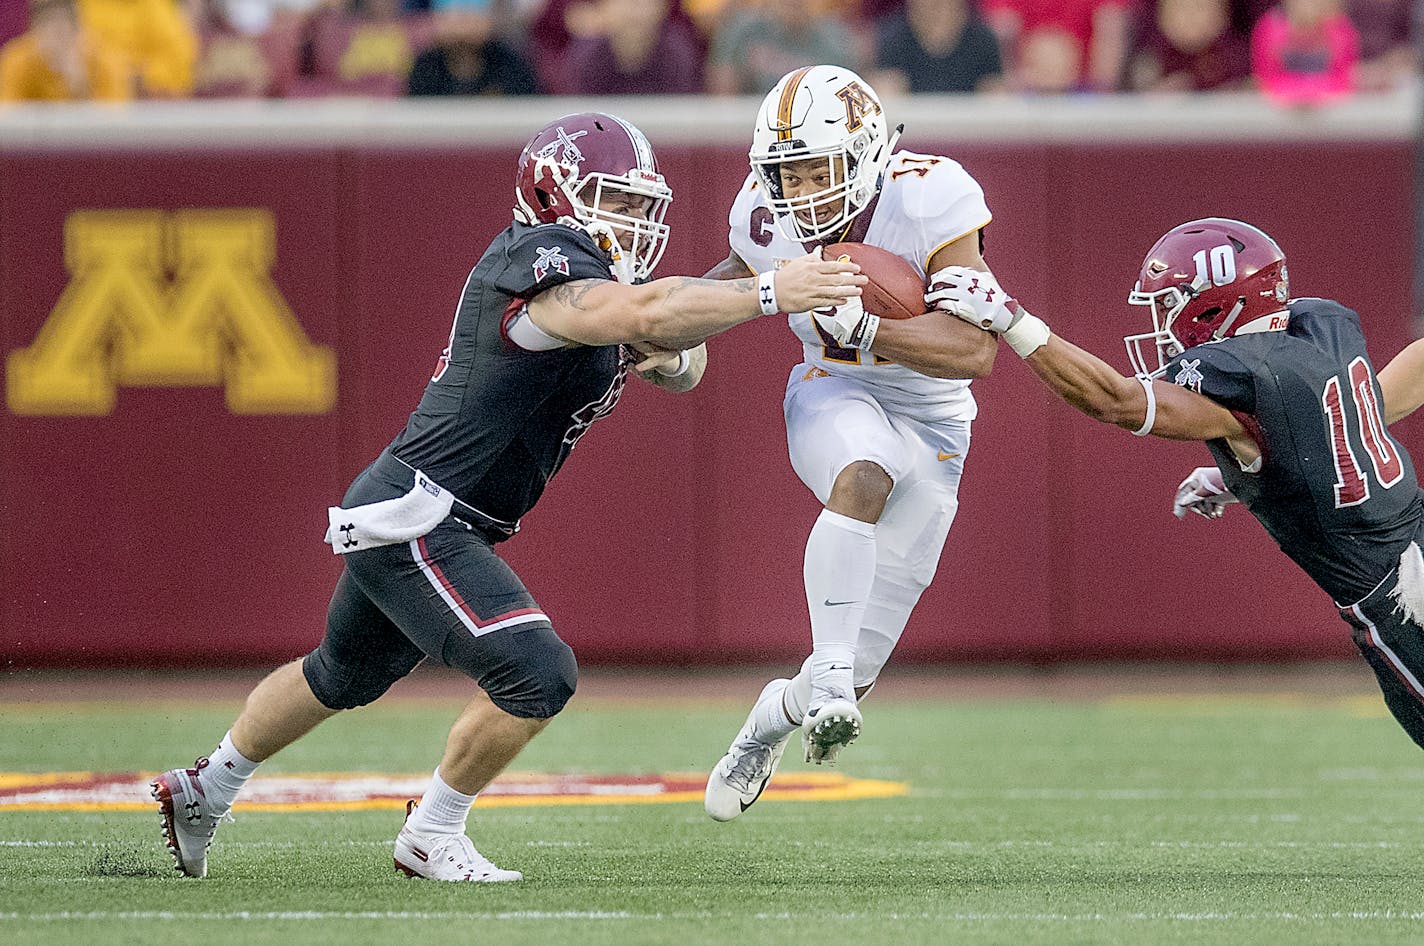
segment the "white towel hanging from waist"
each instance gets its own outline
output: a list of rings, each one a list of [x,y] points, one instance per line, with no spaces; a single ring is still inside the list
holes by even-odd
[[[324,538],[337,555],[409,541],[428,534],[451,512],[454,496],[416,469],[414,487],[403,496],[350,508],[328,507],[329,526]]]

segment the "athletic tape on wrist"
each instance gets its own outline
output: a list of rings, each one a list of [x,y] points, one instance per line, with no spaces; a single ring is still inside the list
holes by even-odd
[[[776,297],[775,284],[775,271],[771,270],[758,274],[758,299],[762,315],[775,315],[781,310]]]
[[[877,314],[866,313],[861,320],[852,339],[855,346],[862,351],[869,352],[876,336],[881,319]]]
[[[1147,402],[1145,419],[1141,427],[1133,432],[1135,436],[1145,436],[1151,433],[1156,419],[1157,405],[1153,383],[1150,378],[1139,375],[1134,378],[1143,386]]]
[[[1050,330],[1043,321],[1022,309],[1017,319],[1001,336],[1021,358],[1027,358],[1039,348],[1046,344],[1051,334]]]

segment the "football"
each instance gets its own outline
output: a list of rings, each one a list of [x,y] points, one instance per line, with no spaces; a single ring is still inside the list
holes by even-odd
[[[862,273],[870,280],[863,288],[862,302],[867,311],[888,319],[908,319],[922,314],[927,310],[923,299],[926,289],[922,278],[908,262],[889,251],[863,243],[839,243],[827,247],[822,254],[826,260],[847,259],[859,265]]]

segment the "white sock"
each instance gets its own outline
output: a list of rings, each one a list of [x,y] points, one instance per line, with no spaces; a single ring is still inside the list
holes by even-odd
[[[876,571],[876,526],[823,509],[814,526],[807,541],[803,574],[812,629],[813,649],[810,663],[813,682],[829,677],[848,688],[853,672],[856,646]]]
[[[788,711],[784,706],[785,697],[793,682],[789,680],[773,681],[782,685],[767,692],[764,698],[757,703],[751,712],[751,735],[760,742],[767,744],[775,744],[787,737],[799,727],[799,720],[792,722],[787,719]]]
[[[424,834],[463,834],[466,830],[467,818],[476,796],[462,793],[454,789],[444,782],[437,767],[433,775],[431,784],[423,796],[418,806],[411,816],[408,823],[412,830]]]
[[[245,757],[234,745],[230,730],[209,757],[209,764],[203,771],[202,776],[206,798],[215,803],[213,808],[225,810],[230,807],[237,795],[260,764]]]

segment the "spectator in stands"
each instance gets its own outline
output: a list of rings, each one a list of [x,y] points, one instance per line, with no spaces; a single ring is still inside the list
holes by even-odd
[[[301,78],[293,84],[289,95],[357,95],[392,97],[404,94],[417,53],[431,44],[430,18],[421,14],[405,14],[400,0],[348,0],[343,4],[318,11],[310,16],[303,34]]]
[[[139,94],[151,98],[179,98],[191,95],[199,43],[195,30],[176,0],[78,0],[80,20],[86,30],[104,45],[122,53],[136,74]]]
[[[1155,13],[1145,29],[1130,63],[1128,84],[1131,89],[1141,91],[1201,91],[1239,86],[1249,78],[1251,69],[1248,39],[1232,28],[1230,0],[1156,0]]]
[[[880,21],[877,31],[876,64],[881,71],[873,83],[882,92],[896,90],[914,93],[966,93],[989,90],[999,85],[1002,78],[1002,64],[997,38],[972,8],[970,0],[907,0],[904,9],[891,14]]]
[[[340,4],[340,0],[220,0],[224,18],[238,32],[253,36],[264,35],[271,27],[283,28],[300,22],[319,9]]]
[[[528,95],[538,91],[533,69],[516,50],[494,35],[494,23],[489,0],[435,0],[435,44],[417,57],[409,78],[408,93],[413,96],[450,95]]]
[[[670,19],[669,0],[600,0],[596,7],[599,20],[595,34],[572,39],[567,54],[571,91],[577,94],[688,94],[700,92],[703,87],[701,56],[695,41],[682,24]]]
[[[122,101],[133,97],[131,73],[124,58],[87,33],[80,24],[74,0],[31,0],[29,7],[29,29],[0,48],[0,102],[86,100]]]
[[[982,0],[985,19],[998,36],[1007,66],[1006,73],[1010,87],[1037,92],[1058,92],[1079,89],[1106,91],[1116,90],[1123,80],[1132,23],[1131,0]]]
[[[1253,74],[1268,97],[1281,104],[1305,106],[1325,103],[1350,95],[1356,88],[1355,71],[1360,55],[1359,35],[1344,12],[1341,0],[1285,0],[1280,7],[1265,14],[1257,24],[1251,40]]]
[[[1414,0],[1347,0],[1346,12],[1359,33],[1361,60],[1357,73],[1360,90],[1380,91],[1399,87],[1417,70],[1419,60],[1414,40],[1415,15],[1424,18],[1424,6],[1420,6],[1416,15]]]
[[[726,22],[713,41],[707,68],[707,85],[710,92],[717,95],[763,94],[777,83],[783,75],[803,65],[814,63],[834,63],[858,70],[860,57],[854,38],[845,24],[834,16],[816,16],[807,4],[774,0],[752,3]]]
[[[530,21],[528,29],[528,51],[542,90],[554,94],[572,94],[578,77],[573,74],[568,56],[569,45],[577,38],[596,38],[604,33],[601,0],[544,0],[542,7]],[[701,48],[701,35],[693,21],[678,3],[669,7],[669,19],[687,29],[687,35],[696,38]]]
[[[263,47],[261,38],[248,35],[232,23],[229,13],[230,6],[221,0],[188,0],[188,14],[199,36],[200,50],[195,72],[194,96],[207,98],[262,97],[274,93],[273,71]]]

